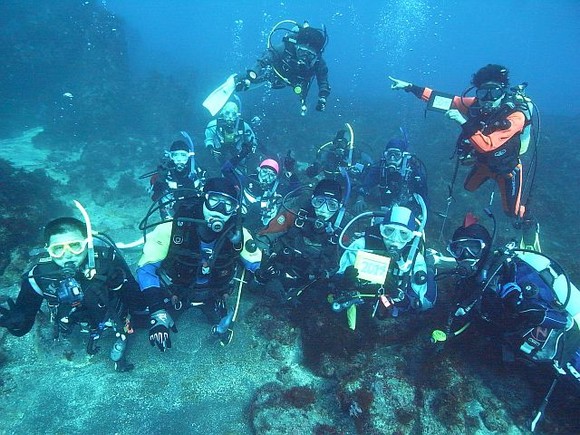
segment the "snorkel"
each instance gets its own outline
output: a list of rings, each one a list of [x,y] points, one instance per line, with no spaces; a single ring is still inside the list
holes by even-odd
[[[196,173],[195,170],[196,166],[195,161],[195,149],[193,141],[189,135],[186,131],[180,131],[180,134],[185,138],[190,149],[190,155],[191,167],[189,177],[190,178]]]
[[[354,143],[354,131],[352,127],[349,123],[345,123],[345,125],[349,131],[350,136],[350,140],[348,142],[349,151],[347,163],[348,167],[352,166],[353,159]]]
[[[418,194],[414,192],[413,196],[421,208],[421,215],[422,219],[417,230],[406,261],[403,264],[399,265],[399,269],[404,272],[408,271],[411,267],[413,263],[418,247],[423,235],[427,220],[427,212],[426,205],[422,197]]]
[[[349,133],[349,138],[346,142],[346,149],[349,150],[345,160],[341,155],[341,159],[344,159],[347,167],[346,169],[350,169],[353,165],[354,139],[354,131],[352,127],[349,123],[345,123],[345,126]],[[325,142],[325,143],[319,146],[316,152],[317,158],[319,161],[320,154],[326,147],[339,144],[336,149],[340,146],[340,141],[345,140],[344,136],[345,132],[344,130],[339,130],[333,140]],[[338,172],[333,171],[334,176],[340,172],[340,168]],[[358,169],[357,166],[359,165],[355,165],[353,169]],[[325,170],[328,174],[331,171]],[[340,147],[341,149],[345,148]]]
[[[352,187],[350,178],[347,169],[343,167],[340,167],[339,170],[345,179],[346,185],[346,191],[340,208],[334,223],[335,228],[339,228],[345,213],[346,209],[346,205],[350,198]]]
[[[79,210],[83,217],[85,223],[87,235],[88,261],[88,279],[92,279],[96,274],[95,260],[94,243],[93,239],[91,222],[88,214],[86,210],[77,200],[73,200],[74,204]]]

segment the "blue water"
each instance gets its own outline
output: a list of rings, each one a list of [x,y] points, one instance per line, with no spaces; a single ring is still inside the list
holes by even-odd
[[[282,19],[307,20],[314,26],[326,25],[330,39],[325,54],[330,70],[333,103],[346,108],[350,99],[389,100],[399,99],[402,104],[410,104],[409,99],[399,93],[389,92],[387,74],[421,85],[427,85],[443,91],[459,93],[468,87],[471,76],[478,68],[488,63],[500,63],[510,68],[512,85],[527,80],[529,94],[545,114],[580,115],[580,88],[575,84],[580,73],[580,62],[576,49],[580,36],[577,20],[580,15],[580,2],[576,0],[541,1],[492,0],[488,1],[464,0],[429,1],[423,0],[347,1],[343,0],[298,2],[268,1],[244,1],[176,0],[162,2],[153,0],[109,0],[104,2],[108,9],[126,20],[129,30],[129,54],[137,74],[155,70],[170,73],[182,74],[186,71],[196,73],[196,85],[208,93],[230,74],[250,67],[266,45],[266,37],[273,25]]]
[[[502,63],[510,69],[512,85],[527,80],[529,93],[546,118],[533,208],[541,221],[546,252],[559,260],[577,284],[580,267],[574,247],[580,245],[580,234],[577,222],[578,153],[561,158],[574,144],[578,124],[561,116],[580,116],[580,62],[578,55],[580,0],[420,0],[374,1],[318,0],[285,2],[268,0],[109,0],[100,2],[125,21],[119,30],[128,36],[127,52],[136,84],[154,72],[171,75],[191,91],[185,126],[172,110],[158,115],[155,110],[187,106],[176,100],[156,102],[154,85],[143,111],[122,113],[124,117],[94,96],[101,90],[87,86],[80,66],[42,41],[43,25],[22,26],[18,16],[0,17],[5,34],[21,36],[15,43],[18,62],[4,70],[23,77],[21,81],[3,76],[7,83],[18,83],[3,101],[10,112],[19,113],[20,94],[39,93],[34,109],[23,113],[27,128],[38,125],[27,119],[32,114],[57,133],[61,124],[50,115],[55,107],[60,111],[63,92],[72,92],[82,120],[90,120],[90,127],[115,118],[90,134],[79,127],[88,149],[73,176],[70,188],[84,188],[80,174],[87,177],[97,204],[128,197],[126,192],[104,190],[99,171],[154,169],[173,132],[186,129],[199,144],[210,115],[200,106],[204,98],[230,74],[250,68],[266,46],[267,35],[276,23],[287,18],[327,27],[330,39],[325,54],[330,70],[332,92],[326,114],[312,111],[303,119],[299,114],[298,102],[290,89],[268,92],[263,88],[241,94],[245,116],[259,114],[265,121],[257,130],[260,140],[275,153],[294,147],[312,152],[298,157],[311,162],[316,146],[328,140],[348,121],[356,127],[357,147],[377,153],[402,125],[407,126],[412,145],[428,166],[431,209],[443,211],[453,164],[449,159],[458,128],[432,114],[423,120],[423,104],[407,93],[390,91],[387,75],[457,94],[468,88],[472,73],[488,63]],[[145,330],[135,339],[132,350],[137,367],[132,377],[115,377],[102,354],[86,365],[82,345],[70,365],[57,351],[49,352],[41,334],[27,341],[2,338],[0,389],[0,433],[38,432],[38,421],[46,432],[73,432],[116,433],[120,431],[152,433],[162,426],[167,433],[232,433],[237,426],[247,430],[247,406],[259,383],[275,377],[278,362],[265,356],[268,337],[261,337],[257,324],[265,317],[242,316],[231,348],[207,347],[198,352],[208,328],[189,311],[182,322],[171,353],[163,354],[149,348]],[[52,184],[28,200],[29,184],[15,190],[23,204],[20,216],[43,220],[31,229],[39,233],[45,218],[40,205],[55,213],[56,207],[47,200]],[[463,196],[461,186],[466,171],[462,168],[456,189],[460,200],[453,203],[446,231],[450,231],[468,206],[480,212],[489,199],[488,189]],[[516,408],[525,410],[509,419],[521,423],[535,408],[546,390],[542,384],[534,397],[516,390]],[[566,420],[558,421],[560,407],[556,395],[548,409],[545,433],[564,432]],[[442,221],[432,212],[428,228],[429,242],[436,245]],[[129,204],[146,209],[150,202],[140,184]],[[76,123],[67,121],[64,109],[62,138],[75,141]],[[492,387],[492,395],[512,399],[511,383]],[[104,88],[105,98],[126,97],[113,85]],[[114,129],[127,140],[107,142],[102,136]],[[58,136],[54,143],[40,144],[57,150],[69,145]],[[14,218],[18,244],[22,243],[24,224]],[[374,359],[387,368],[403,360]],[[247,361],[260,361],[259,370],[246,370]],[[500,226],[499,238],[509,238],[508,225]],[[78,26],[70,26],[67,31],[79,31],[72,40],[84,40]],[[498,372],[484,368],[484,384]],[[65,38],[60,31],[47,27],[46,34]],[[245,393],[234,397],[224,393],[231,390]],[[96,121],[86,115],[88,108],[97,115]],[[82,401],[86,406],[78,411],[73,404]],[[65,54],[73,50],[60,40]],[[79,59],[93,59],[79,50]],[[38,329],[51,332],[45,321]],[[398,349],[382,348],[394,356]],[[45,185],[33,177],[31,185]],[[87,153],[102,146],[103,152]],[[135,225],[143,216],[133,216]],[[489,415],[498,410],[491,405]],[[111,217],[117,213],[111,204]],[[54,384],[63,387],[55,393]],[[141,131],[130,131],[136,124]],[[14,283],[1,282],[3,288]]]

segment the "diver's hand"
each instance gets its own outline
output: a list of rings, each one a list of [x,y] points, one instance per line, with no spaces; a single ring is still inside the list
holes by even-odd
[[[244,91],[249,89],[251,82],[249,78],[247,77],[243,78],[239,75],[238,74],[235,78],[236,81],[235,86],[235,90],[239,92],[240,91]]]
[[[325,111],[327,102],[325,97],[320,97],[318,100],[315,110],[321,112]]]
[[[315,177],[319,174],[321,170],[320,165],[316,162],[311,165],[305,170],[305,174],[310,178],[314,178]]]
[[[412,84],[408,82],[406,82],[402,80],[397,79],[391,76],[387,76],[393,83],[391,84],[391,88],[392,90],[396,90],[405,89],[411,86],[412,86]]]
[[[151,326],[149,332],[149,339],[151,346],[156,346],[163,352],[171,347],[170,330],[176,333],[178,332],[173,320],[166,310],[162,309],[151,314],[150,321]]]
[[[242,159],[249,155],[249,154],[254,153],[256,148],[254,144],[254,143],[248,141],[244,141],[241,146],[241,150],[239,154],[239,158]]]
[[[367,210],[367,205],[364,199],[360,198],[355,202],[354,207],[354,211],[356,214],[360,214]]]
[[[222,154],[221,153],[220,149],[217,148],[212,145],[211,145],[207,147],[207,148],[211,154],[213,156],[217,158],[218,157]]]
[[[9,308],[5,308],[0,306],[0,327],[4,327],[10,330],[13,329],[18,329],[23,320],[23,316],[18,314],[16,310],[14,301],[10,297],[6,301]]]
[[[499,296],[504,300],[505,304],[513,309],[520,305],[523,299],[522,290],[520,286],[515,282],[509,282],[502,285],[499,290]]]
[[[341,284],[342,284],[344,290],[350,289],[354,287],[358,284],[358,269],[351,265],[346,268],[342,276],[342,280]]]
[[[280,276],[280,272],[279,268],[274,265],[270,265],[270,266],[257,269],[254,273],[255,279],[259,284],[264,284],[269,281],[279,276]]]
[[[461,125],[465,124],[466,120],[464,116],[456,109],[449,109],[445,114],[446,117],[456,122]]]

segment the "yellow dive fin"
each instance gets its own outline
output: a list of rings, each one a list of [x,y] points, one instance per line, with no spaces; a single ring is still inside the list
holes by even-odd
[[[357,310],[355,303],[346,310],[348,325],[351,330],[355,330],[356,326],[356,322]]]

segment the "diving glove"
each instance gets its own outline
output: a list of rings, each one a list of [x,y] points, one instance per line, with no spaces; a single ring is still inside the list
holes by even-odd
[[[519,305],[520,305],[523,299],[522,288],[515,282],[509,282],[502,285],[499,290],[499,295],[505,302],[509,306],[514,309]]]
[[[342,283],[345,288],[350,288],[354,286],[358,283],[358,269],[352,265],[346,268],[342,276]]]
[[[316,107],[316,111],[322,112],[325,111],[327,102],[325,97],[320,97],[318,100]]]
[[[170,330],[176,333],[178,332],[175,323],[167,311],[163,309],[151,313],[150,320],[149,339],[151,346],[156,346],[163,352],[171,347]]]
[[[9,308],[5,308],[0,306],[0,327],[4,327],[10,330],[18,330],[21,324],[24,320],[24,317],[15,309],[15,305],[14,301],[10,297],[6,301]]]
[[[250,85],[250,81],[248,79],[244,79],[236,83],[236,88],[235,86],[236,91],[243,91],[248,90]]]
[[[236,79],[235,90],[239,92],[240,91],[244,91],[248,90],[253,80],[257,79],[257,74],[253,71],[248,70],[248,71],[245,77],[244,77],[240,74],[236,74]]]

